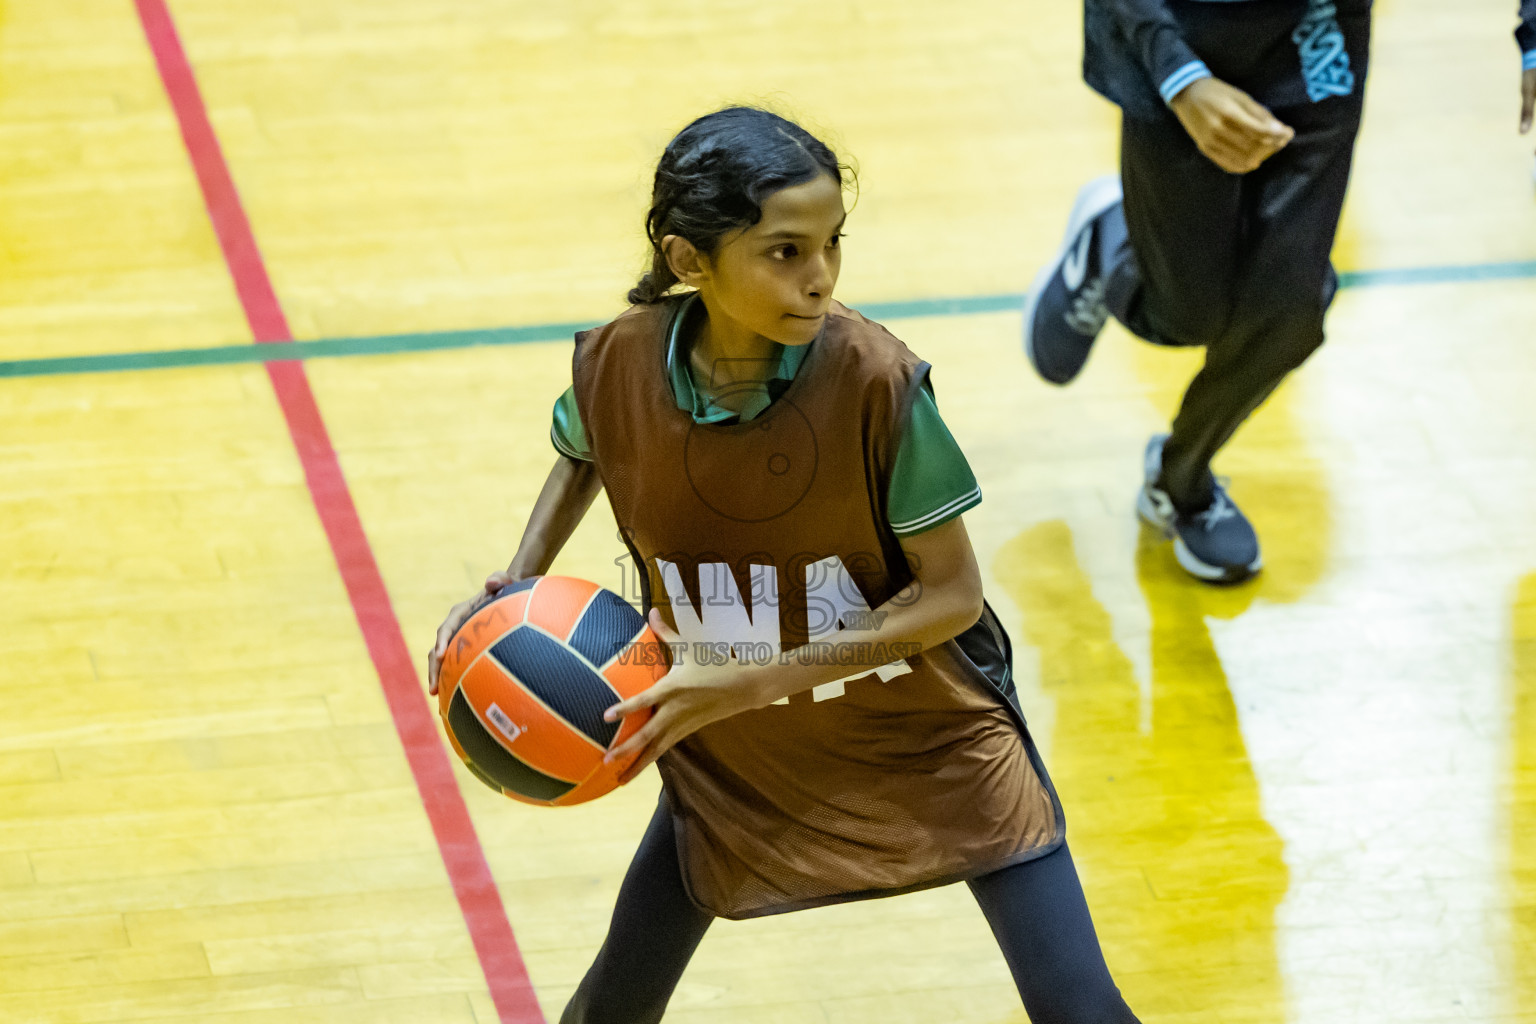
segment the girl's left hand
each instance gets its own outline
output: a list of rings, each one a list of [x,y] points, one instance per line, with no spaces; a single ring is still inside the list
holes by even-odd
[[[609,723],[648,707],[653,709],[652,717],[634,735],[606,755],[605,762],[633,760],[620,775],[618,784],[626,784],[684,737],[709,724],[759,705],[743,668],[734,659],[723,666],[704,666],[688,652],[656,683],[638,695],[610,707],[603,716]],[[677,645],[681,638],[662,621],[659,610],[650,610],[649,626],[663,644]]]

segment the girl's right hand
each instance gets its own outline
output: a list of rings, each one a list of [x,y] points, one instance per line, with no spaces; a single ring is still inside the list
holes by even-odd
[[[439,673],[442,659],[446,652],[447,646],[460,627],[485,600],[487,596],[516,581],[520,578],[507,571],[499,571],[488,576],[481,592],[452,606],[437,632],[435,643],[428,656],[427,673],[430,695],[436,696],[439,691]]]

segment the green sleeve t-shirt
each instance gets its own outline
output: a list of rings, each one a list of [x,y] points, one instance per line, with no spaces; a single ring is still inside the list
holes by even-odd
[[[972,470],[939,413],[927,378],[912,403],[910,417],[899,447],[889,487],[888,506],[889,525],[898,536],[916,535],[945,523],[981,503],[981,492]],[[747,422],[760,414],[789,386],[809,347],[780,346],[778,366],[767,383],[767,392],[750,400],[739,413],[716,405],[693,378],[688,359],[679,357],[678,342],[690,301],[680,308],[669,337],[667,360],[672,388],[679,408],[689,412],[697,423]],[[589,442],[577,408],[573,389],[567,389],[554,404],[551,441],[561,455],[584,461],[592,461]]]

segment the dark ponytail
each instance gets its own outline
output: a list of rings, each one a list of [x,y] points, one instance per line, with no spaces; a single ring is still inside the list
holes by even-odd
[[[652,250],[651,268],[628,294],[630,304],[658,303],[678,281],[668,264],[660,243],[667,235],[679,235],[707,255],[713,255],[726,233],[755,224],[762,218],[761,203],[775,191],[810,181],[824,173],[843,183],[842,169],[831,149],[798,125],[766,110],[748,107],[731,107],[700,117],[685,128],[669,143],[657,167],[646,228]]]

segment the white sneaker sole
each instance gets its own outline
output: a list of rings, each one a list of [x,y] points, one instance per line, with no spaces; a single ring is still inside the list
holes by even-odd
[[[1043,266],[1032,283],[1024,303],[1023,336],[1024,351],[1032,366],[1040,373],[1034,347],[1034,319],[1040,298],[1046,286],[1065,260],[1069,251],[1086,225],[1118,202],[1124,201],[1119,175],[1106,175],[1088,182],[1080,189],[1070,215],[1063,240],[1054,258]]]
[[[1148,489],[1145,485],[1138,494],[1136,506],[1138,517],[1147,525],[1166,537],[1172,537],[1176,561],[1189,574],[1205,582],[1220,583],[1236,583],[1248,579],[1263,568],[1262,553],[1250,564],[1239,569],[1227,568],[1206,563],[1195,555],[1174,530],[1171,518],[1165,517],[1148,493]]]
[[[1153,500],[1148,492],[1148,487],[1144,485],[1138,494],[1136,505],[1137,515],[1145,524],[1166,536],[1172,536],[1173,532],[1171,519],[1165,516]]]

